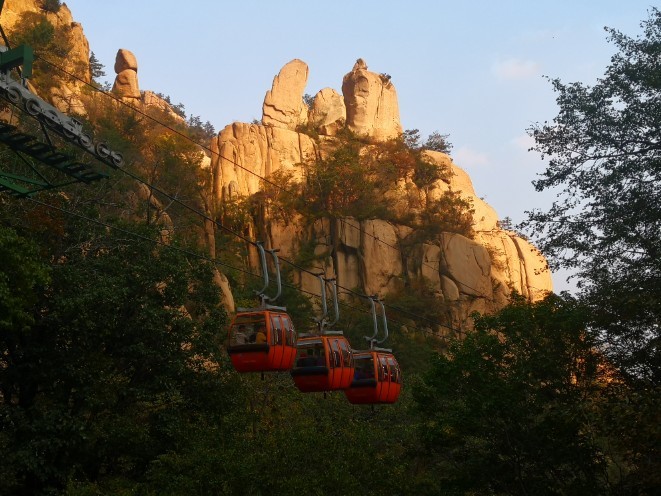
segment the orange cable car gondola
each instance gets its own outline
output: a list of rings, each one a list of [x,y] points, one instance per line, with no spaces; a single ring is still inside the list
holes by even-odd
[[[339,318],[336,284],[335,279],[329,280],[333,282],[333,294],[335,314],[335,320],[331,323],[326,322],[327,310],[325,285],[326,281],[322,276],[318,274],[321,284],[322,317],[316,319],[318,326],[318,334],[301,336],[298,341],[296,359],[291,374],[297,388],[302,392],[324,392],[338,390],[343,390],[349,387],[354,375],[354,367],[353,352],[349,342],[341,331],[334,331],[325,329],[335,325]]]
[[[375,297],[370,297],[375,333],[370,337],[365,337],[370,343],[370,350],[354,351],[355,372],[350,387],[343,391],[351,404],[391,404],[396,402],[401,391],[402,383],[402,374],[399,365],[390,349],[378,348],[374,345],[383,343],[388,336],[387,320],[383,303]],[[375,305],[375,300],[380,303],[382,310],[384,333],[384,337],[380,342],[376,339],[378,332]]]
[[[239,308],[229,329],[227,350],[234,368],[239,372],[253,372],[286,371],[291,369],[296,355],[296,347],[297,337],[292,321],[285,308],[267,304],[267,301],[275,301],[280,295],[282,288],[277,250],[268,250],[273,258],[276,272],[278,292],[273,298],[264,294],[269,284],[268,271],[263,243],[257,241],[256,245],[259,251],[264,281],[264,286],[261,290],[256,292],[260,299],[260,308]]]

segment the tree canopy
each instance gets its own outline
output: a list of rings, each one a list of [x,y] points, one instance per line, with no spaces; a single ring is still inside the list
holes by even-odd
[[[644,25],[646,38],[635,40],[609,30],[620,49],[604,77],[593,88],[554,81],[562,111],[554,123],[533,127],[538,149],[552,160],[538,188],[565,187],[564,194],[550,212],[533,212],[529,224],[543,233],[542,243],[557,263],[578,269],[584,285],[579,299],[557,295],[532,305],[518,298],[496,315],[475,316],[475,332],[442,341],[433,329],[418,329],[412,315],[434,322],[452,302],[442,300],[423,277],[411,278],[406,286],[395,280],[388,299],[393,345],[404,374],[404,388],[397,404],[373,408],[349,405],[342,394],[302,395],[287,374],[241,375],[232,370],[223,343],[228,323],[219,301],[215,262],[231,262],[228,274],[237,302],[251,302],[244,245],[208,229],[195,210],[220,215],[204,196],[209,186],[200,150],[183,136],[207,140],[214,127],[194,115],[185,123],[156,108],[146,109],[152,120],[84,91],[87,114],[83,124],[125,155],[127,171],[146,179],[145,183],[111,170],[109,181],[40,193],[39,200],[0,198],[0,494],[34,495],[277,494],[579,494],[650,495],[659,493],[659,397],[654,388],[659,296],[658,227],[659,12],[655,10]],[[433,151],[449,151],[447,136],[434,133],[423,146],[415,129],[381,146],[341,134],[323,159],[304,165],[299,197],[281,205],[284,215],[373,217],[393,207],[389,193],[403,184],[418,188],[394,219],[410,226],[420,242],[434,237],[440,229],[470,234],[470,205],[451,192],[437,198],[429,192],[450,173],[425,159]],[[372,329],[371,319],[349,299],[342,312],[342,328],[356,347]],[[300,332],[312,321],[308,296],[288,284],[283,296]],[[55,27],[34,16],[21,21],[25,38],[49,47]],[[249,206],[225,204],[233,228],[244,233],[250,220]],[[283,199],[267,188],[251,201],[273,206]],[[315,257],[314,245],[309,243],[298,257]],[[171,136],[156,119],[182,132]],[[48,73],[42,79],[45,89],[52,82]]]
[[[525,224],[553,265],[574,269],[584,302],[594,308],[592,326],[600,335],[604,350],[630,378],[641,379],[658,385],[661,378],[659,343],[661,314],[661,12],[653,7],[643,24],[643,36],[632,38],[607,27],[610,41],[620,50],[612,58],[604,76],[592,86],[576,83],[566,84],[555,78],[551,82],[557,94],[559,114],[552,122],[534,125],[529,132],[536,142],[532,148],[548,158],[548,168],[535,183],[536,190],[559,189],[559,198],[548,211],[533,211]]]
[[[585,312],[572,298],[552,297],[532,306],[520,298],[496,315],[478,318],[475,331],[452,344],[448,354],[438,356],[416,391],[416,401],[424,416],[422,437],[434,461],[439,478],[446,488],[459,494],[603,494],[605,480],[600,479],[601,456],[596,446],[586,399],[591,396],[599,378],[598,359],[585,332]]]

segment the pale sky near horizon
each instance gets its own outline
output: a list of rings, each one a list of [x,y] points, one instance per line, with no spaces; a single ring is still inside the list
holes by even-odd
[[[651,0],[460,1],[336,0],[332,2],[281,0],[259,1],[190,0],[186,2],[171,0],[65,0],[76,21],[81,23],[94,55],[105,66],[106,80],[113,82],[116,50],[124,47],[137,55],[139,88],[169,95],[173,103],[183,103],[187,112],[213,124],[217,131],[235,121],[249,122],[260,117],[264,96],[282,65],[298,57],[310,66],[306,92],[312,95],[326,86],[341,92],[342,79],[358,58],[363,58],[373,72],[390,74],[398,94],[401,123],[404,129],[419,129],[423,138],[435,131],[449,135],[454,162],[470,174],[477,194],[494,207],[500,218],[509,217],[517,224],[526,217],[525,210],[549,207],[554,194],[535,192],[531,182],[545,167],[539,156],[526,150],[532,144],[525,131],[533,123],[552,119],[558,113],[551,85],[543,76],[592,85],[602,75],[616,50],[603,28],[607,25],[635,38],[643,32],[639,26],[655,3]],[[575,287],[565,282],[566,273],[553,274],[556,291]]]

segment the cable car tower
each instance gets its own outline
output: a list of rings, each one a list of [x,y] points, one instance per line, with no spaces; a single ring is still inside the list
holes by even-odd
[[[0,142],[12,151],[17,159],[14,165],[9,165],[5,159],[0,164],[0,190],[18,197],[26,197],[43,190],[59,188],[77,182],[88,183],[109,177],[88,164],[83,163],[71,155],[58,150],[51,139],[51,132],[66,142],[76,146],[112,168],[118,168],[124,164],[123,156],[102,142],[95,142],[91,136],[83,130],[83,124],[78,120],[65,114],[30,90],[28,81],[32,74],[34,55],[32,48],[24,45],[11,49],[4,31],[0,29],[5,46],[0,45],[0,96],[6,103],[6,108],[18,110],[19,114],[35,120],[42,132],[43,140],[0,117]],[[11,72],[15,69],[20,79],[15,79]],[[0,13],[5,1],[0,0]]]

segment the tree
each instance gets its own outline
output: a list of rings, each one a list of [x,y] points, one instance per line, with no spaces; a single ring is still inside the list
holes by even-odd
[[[437,131],[433,131],[428,137],[426,141],[423,146],[424,149],[445,153],[449,153],[452,148],[452,144],[448,140],[449,136],[448,134],[442,135]]]
[[[314,103],[315,95],[311,95],[306,93],[303,97],[303,101],[305,105],[306,105],[308,109],[312,109]]]
[[[210,422],[217,425],[231,403],[224,398],[232,382],[221,366],[224,360],[220,352],[221,328],[225,320],[209,265],[178,251],[141,240],[113,236],[113,232],[88,233],[83,243],[69,246],[66,256],[53,260],[50,285],[36,293],[39,304],[30,304],[31,298],[22,297],[31,310],[31,320],[20,316],[13,320],[24,324],[0,335],[1,369],[0,444],[4,452],[0,481],[0,494],[40,494],[64,488],[69,481],[96,481],[106,478],[138,479],[153,459],[171,449],[178,433],[193,430]],[[34,250],[22,252],[23,258],[3,258],[3,272],[34,274]],[[158,230],[141,228],[140,235],[157,238]],[[31,276],[18,279],[27,281],[44,279]]]
[[[90,52],[90,56],[89,60],[91,80],[95,80],[106,75],[103,64],[96,58],[94,52]]]
[[[591,339],[585,332],[586,313],[572,298],[553,295],[541,302],[532,305],[520,296],[496,315],[477,317],[474,332],[452,343],[447,355],[438,355],[424,379],[414,390],[414,397],[424,417],[422,436],[446,494],[604,494],[606,480],[601,477],[603,462],[591,425],[590,397],[594,396],[601,373]]]
[[[534,184],[538,191],[559,187],[558,199],[548,211],[532,211],[524,224],[555,267],[566,267],[575,271],[582,299],[593,308],[592,328],[601,338],[603,350],[630,379],[658,386],[661,380],[661,357],[659,349],[661,321],[661,104],[661,11],[652,7],[648,19],[641,23],[645,35],[634,39],[608,27],[609,39],[620,50],[612,58],[603,78],[592,87],[577,83],[565,84],[557,79],[551,80],[560,110],[553,122],[533,125],[528,131],[535,141],[534,150],[549,158],[547,169]]]
[[[48,267],[38,258],[38,247],[33,243],[19,236],[14,230],[0,227],[0,258],[3,262],[0,272],[0,332],[3,340],[13,340],[12,334],[19,333],[34,322],[34,306],[37,302],[37,296],[38,288],[42,287],[48,282]],[[3,352],[0,356],[0,375],[6,371],[5,361],[8,355]]]
[[[216,135],[214,126],[208,121],[202,124],[201,117],[191,115],[188,119],[187,123],[189,128],[188,131],[192,140],[203,145],[208,146],[208,144]]]
[[[45,92],[51,88],[55,87],[64,76],[45,61],[56,58],[63,59],[64,63],[68,62],[67,58],[72,48],[71,27],[67,25],[54,26],[48,19],[46,14],[36,12],[26,11],[20,14],[12,31],[13,39],[13,44],[18,45],[24,44],[32,47],[36,56],[33,65],[33,75],[31,81],[40,91]]]

